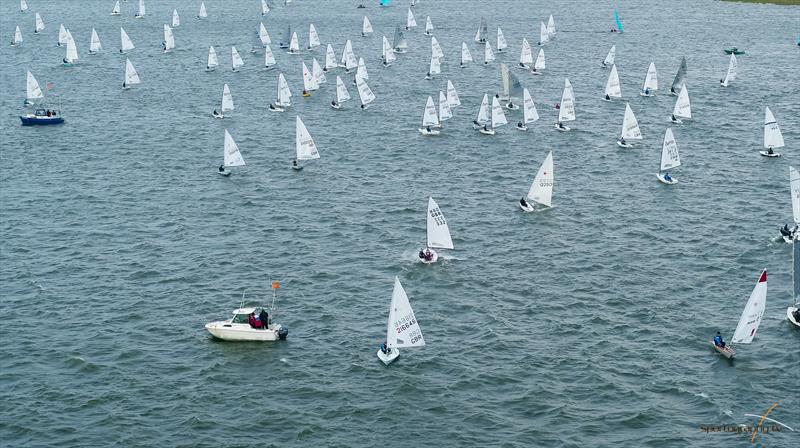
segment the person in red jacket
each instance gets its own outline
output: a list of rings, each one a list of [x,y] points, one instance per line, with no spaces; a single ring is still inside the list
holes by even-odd
[[[254,311],[253,313],[252,311],[248,318],[248,321],[252,329],[253,328],[257,328],[257,324]]]

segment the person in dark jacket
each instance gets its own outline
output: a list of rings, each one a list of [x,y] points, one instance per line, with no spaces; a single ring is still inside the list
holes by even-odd
[[[719,330],[714,338],[714,344],[719,347],[724,349],[726,345],[726,344],[722,338],[720,333]]]
[[[269,317],[267,312],[263,309],[262,309],[259,315],[259,318],[261,322],[261,324],[264,329],[268,329],[269,323]]]

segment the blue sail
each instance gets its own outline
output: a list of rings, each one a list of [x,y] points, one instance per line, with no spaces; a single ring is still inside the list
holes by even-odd
[[[622,33],[623,31],[623,27],[621,22],[619,18],[618,12],[615,8],[614,13],[614,15],[618,31],[618,32]]]
[[[388,6],[390,2],[390,0],[380,0],[380,6]]]

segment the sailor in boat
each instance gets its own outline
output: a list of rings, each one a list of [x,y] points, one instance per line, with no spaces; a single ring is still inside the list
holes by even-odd
[[[605,96],[605,100],[610,100],[610,97],[607,93]]]
[[[362,110],[366,110],[366,108],[367,108],[365,104],[361,104],[361,106],[360,106]]]
[[[793,312],[792,314],[795,320],[795,321],[800,322],[800,308],[799,308],[794,311]]]
[[[673,94],[677,94],[677,93],[672,86],[671,88],[670,86],[670,93]]]
[[[216,109],[214,111],[213,109],[212,115],[215,117],[221,117],[224,115],[220,114]]]
[[[122,85],[123,89],[127,88],[127,86],[126,82],[122,82],[124,83]]]
[[[666,182],[671,182],[672,180],[672,179],[668,172],[666,173],[665,173],[663,177]]]
[[[558,121],[557,123],[557,127],[561,129],[565,129],[565,127],[561,121]]]
[[[785,224],[780,230],[781,235],[785,237],[789,237],[791,238],[796,228],[790,228],[788,224]]]
[[[480,127],[481,126],[479,122],[477,120],[473,120],[473,125],[478,126],[476,127]]]
[[[68,64],[70,63],[66,57],[62,59],[62,61],[64,64]]]
[[[124,54],[124,51],[121,49],[119,49],[119,53],[122,54]]]
[[[388,62],[384,59],[383,61],[383,65],[384,67],[388,67],[389,66]]]
[[[391,350],[388,347],[386,342],[385,341],[381,344],[380,349],[381,351],[384,355],[388,355],[389,354]]]
[[[521,62],[519,62],[519,67],[525,69],[523,68],[528,68]]]
[[[512,110],[516,108],[516,107],[509,99],[509,102],[507,104],[507,108]]]
[[[672,122],[678,122],[677,116],[676,118],[674,114],[671,114],[671,118],[670,116]]]
[[[269,109],[272,110],[277,110],[277,109],[271,102],[269,105]]]
[[[362,3],[363,4],[359,4],[357,7],[357,9],[361,9],[366,8],[364,4]]]
[[[645,95],[649,95],[650,94],[650,90],[649,87],[645,87],[644,92]]]
[[[331,106],[335,108],[337,108],[339,106],[335,99],[331,101]]]
[[[162,47],[166,52],[166,41],[162,41]]]
[[[519,129],[524,129],[525,127],[522,121],[519,121],[516,126]]]
[[[625,137],[621,137],[620,140],[620,144],[624,146],[628,145],[627,144],[624,138]]]
[[[427,80],[433,79],[432,78],[432,76],[430,72],[427,72],[425,78]]]
[[[524,208],[529,208],[531,207],[529,203],[526,201],[524,197],[522,197],[519,202],[520,202],[520,205]]]
[[[298,163],[297,159],[293,159],[292,164],[292,168],[296,170],[299,170],[300,168],[298,164]]]
[[[612,27],[610,31],[610,32],[614,33],[618,32],[616,28]]]
[[[485,124],[484,123],[483,130],[488,132],[489,130],[488,126],[489,125]]]
[[[418,253],[419,258],[425,261],[432,261],[433,259],[433,252],[428,248],[424,249],[426,250],[420,250],[419,255]]]
[[[432,128],[429,126],[426,127],[426,132],[429,133],[433,132],[432,131]]]
[[[308,91],[304,89],[302,93],[303,96],[306,97],[310,97],[311,95]]]
[[[773,155],[774,153],[774,151],[772,147],[768,148],[767,152],[769,155]]]
[[[559,108],[560,110],[560,103],[556,103],[554,107],[554,108],[558,110]]]
[[[718,330],[714,339],[714,344],[719,347],[725,350],[726,344],[722,338],[720,333]]]
[[[218,168],[219,173],[222,174],[226,174],[226,172],[225,167],[223,162]]]
[[[268,329],[269,325],[269,317],[267,312],[263,309],[262,309],[258,316],[259,319],[262,325],[263,329]]]

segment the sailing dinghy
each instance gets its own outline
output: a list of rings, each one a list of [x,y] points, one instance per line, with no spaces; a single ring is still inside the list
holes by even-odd
[[[570,131],[570,127],[564,125],[563,123],[567,121],[574,121],[576,118],[574,100],[572,87],[567,78],[565,78],[565,86],[562,94],[562,98],[559,104],[559,110],[558,119],[555,128],[558,130],[563,132]]]
[[[298,163],[298,161],[319,159],[320,157],[313,139],[300,117],[296,116],[296,156],[293,162],[292,168],[296,170],[300,170],[303,168]]]
[[[120,4],[119,0],[117,0],[114,6],[110,15],[115,16],[119,16],[120,14]]]
[[[529,43],[526,38],[523,38],[521,52],[518,66],[517,67],[521,69],[526,70],[533,64],[532,51]]]
[[[373,28],[367,16],[364,16],[363,20],[362,29],[362,37],[365,37],[373,33]]]
[[[202,19],[207,17],[207,12],[204,2],[201,2],[200,8],[197,16],[195,16],[199,19]]]
[[[755,337],[758,328],[760,324],[765,310],[767,294],[767,272],[765,268],[761,273],[757,282],[743,311],[735,331],[729,343],[723,347],[717,345],[713,340],[710,345],[718,352],[729,359],[735,358],[736,353],[733,347],[734,344],[748,344],[752,342]]]
[[[546,68],[545,59],[544,48],[540,49],[536,60],[533,67],[530,72],[533,75],[541,75],[543,70]]]
[[[138,84],[141,82],[138,74],[135,68],[129,59],[126,59],[126,63],[125,76],[122,86],[124,90],[130,89],[132,85]]]
[[[473,128],[477,130],[488,130],[489,115],[489,111],[488,94],[484,94],[479,110],[477,117],[473,122]]]
[[[225,118],[225,114],[234,111],[234,105],[231,93],[228,84],[226,83],[223,88],[221,107],[221,111],[214,110],[212,114],[215,118]]]
[[[540,167],[526,196],[520,199],[518,202],[519,207],[526,212],[541,211],[551,207],[554,182],[553,163],[552,151],[550,151]]]
[[[683,122],[681,119],[691,119],[692,116],[691,111],[691,106],[687,86],[684,84],[681,89],[675,104],[673,112],[670,118],[671,122],[678,124]]]
[[[400,353],[398,348],[413,347],[421,347],[426,345],[419,325],[412,309],[405,291],[402,286],[398,277],[395,277],[394,290],[393,290],[387,326],[386,340],[382,346],[377,352],[377,357],[386,365],[388,365],[398,358]]]
[[[135,47],[125,30],[121,26],[120,30],[121,46],[119,50],[120,54],[125,54],[129,51],[135,48]]]
[[[669,175],[668,170],[675,168],[681,165],[678,149],[671,128],[667,128],[663,140],[660,165],[660,169],[656,176],[660,182],[670,185],[678,183],[678,180]]]
[[[276,97],[275,103],[270,103],[269,108],[270,111],[279,112],[284,112],[286,107],[290,107],[292,103],[290,99],[292,95],[287,82],[283,74],[279,73],[278,77]]]
[[[537,111],[533,100],[527,88],[523,88],[523,121],[518,123],[517,124],[516,129],[527,132],[528,128],[527,124],[538,120],[539,116]]]
[[[765,110],[764,135],[764,142],[763,146],[767,149],[759,152],[762,156],[769,157],[779,157],[782,155],[774,151],[774,148],[780,148],[784,146],[784,141],[779,127],[774,116],[768,106],[767,106]]]
[[[642,140],[642,135],[637,120],[628,102],[626,106],[621,132],[621,136],[617,143],[618,146],[625,148],[632,148],[633,144],[628,142],[628,140]]]
[[[674,79],[670,88],[670,93],[677,96],[682,88],[686,81],[687,73],[687,65],[685,57],[683,57],[677,73]]]
[[[343,103],[351,99],[351,97],[345,85],[340,76],[337,75],[336,80],[336,86],[335,99],[331,103],[331,107],[337,110],[341,109]]]
[[[20,27],[16,25],[13,41],[12,39],[11,46],[15,47],[20,45],[23,43],[23,39]]]
[[[135,15],[134,17],[137,18],[144,18],[146,14],[146,10],[144,0],[139,0],[138,11]]]
[[[503,33],[500,27],[498,27],[497,34],[497,51],[501,53],[505,51],[506,48],[508,48],[508,45]]]
[[[611,101],[612,98],[621,99],[621,91],[620,82],[617,70],[615,65],[613,65],[607,81],[605,89],[604,101]]]
[[[800,231],[800,173],[791,166],[789,167],[790,187],[794,225],[792,228],[787,224],[783,226],[780,230],[781,235],[784,241],[791,244],[800,234],[798,231]]]
[[[487,44],[488,32],[488,28],[487,23],[485,17],[481,17],[479,28],[474,39],[478,43],[483,44]]]
[[[359,96],[361,103],[361,109],[365,111],[368,107],[368,105],[374,101],[376,97],[375,96],[363,78],[356,78],[357,82],[357,88]]]
[[[474,60],[473,59],[467,46],[465,42],[462,42],[461,54],[460,67],[464,68],[468,62],[472,62]]]
[[[429,196],[427,211],[426,226],[427,240],[425,249],[420,251],[418,255],[422,263],[429,264],[435,263],[439,257],[438,253],[434,250],[435,248],[448,249],[454,249],[448,225],[441,210],[436,202]]]
[[[232,71],[236,72],[241,67],[245,64],[244,63],[240,55],[234,45],[231,48],[231,55]]]
[[[651,62],[648,69],[643,85],[640,95],[648,97],[655,96],[655,93],[658,89],[658,85],[657,72],[655,64]]]
[[[430,16],[426,16],[426,24],[424,34],[427,36],[432,36],[434,28],[431,20]]]
[[[425,108],[422,121],[422,126],[418,131],[424,136],[432,136],[439,135],[441,131],[434,129],[440,125],[434,102],[431,96],[428,96],[427,102]]]
[[[216,52],[213,46],[210,46],[209,48],[207,60],[207,64],[206,71],[213,71],[218,65],[218,60]]]
[[[615,63],[615,57],[616,49],[615,45],[612,45],[612,46],[602,63],[603,67],[608,67],[609,65],[613,66]]]
[[[93,27],[92,30],[89,51],[88,49],[88,54],[93,55],[98,53],[102,48],[102,46],[99,37],[96,32],[96,31]]]
[[[224,158],[223,163],[218,170],[218,174],[226,177],[230,176],[231,171],[227,168],[246,165],[239,150],[238,146],[228,131],[225,128],[224,141]]]
[[[737,74],[738,64],[737,60],[735,55],[731,54],[728,69],[725,78],[720,80],[720,85],[723,87],[728,87],[730,83],[735,80]]]

